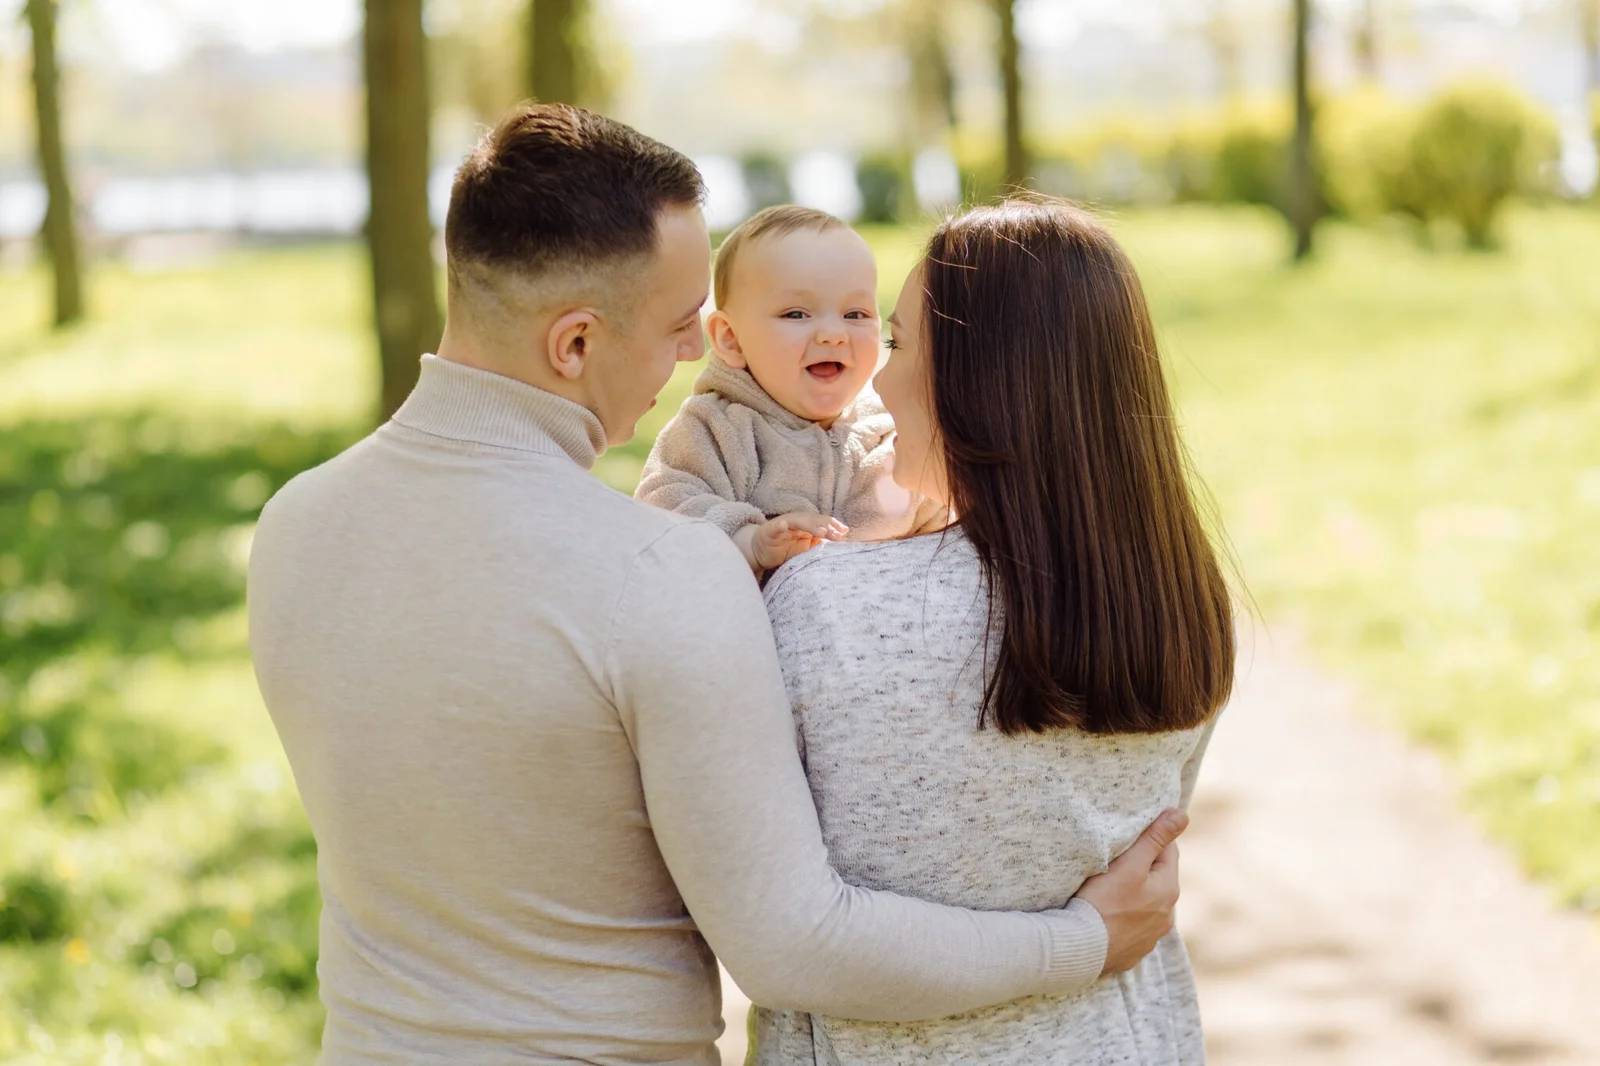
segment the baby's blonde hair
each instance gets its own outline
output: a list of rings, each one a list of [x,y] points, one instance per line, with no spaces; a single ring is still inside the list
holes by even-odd
[[[798,205],[780,205],[764,209],[736,227],[720,244],[717,254],[714,273],[714,300],[718,308],[725,307],[730,294],[734,266],[739,250],[746,244],[765,237],[776,237],[807,230],[820,233],[848,227],[847,223],[830,213]]]

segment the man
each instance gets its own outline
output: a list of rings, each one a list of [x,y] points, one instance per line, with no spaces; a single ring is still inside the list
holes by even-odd
[[[460,168],[447,220],[449,326],[414,392],[391,422],[333,461],[296,479],[268,505],[257,532],[250,573],[251,646],[263,695],[284,744],[319,844],[324,1063],[713,1063],[720,1020],[714,950],[756,1002],[882,1021],[939,1016],[1021,996],[1074,990],[1137,961],[1171,925],[1181,815],[1167,816],[1061,913],[979,914],[849,887],[827,866],[760,595],[739,553],[719,530],[632,502],[586,474],[602,449],[627,440],[678,362],[700,358],[710,259],[701,179],[687,158],[621,125],[567,106],[527,106],[504,120]]]

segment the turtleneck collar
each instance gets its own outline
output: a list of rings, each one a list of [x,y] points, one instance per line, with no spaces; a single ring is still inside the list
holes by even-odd
[[[425,354],[418,383],[392,419],[401,426],[440,437],[527,452],[568,457],[587,471],[607,445],[600,419],[584,407],[529,384],[495,373]]]

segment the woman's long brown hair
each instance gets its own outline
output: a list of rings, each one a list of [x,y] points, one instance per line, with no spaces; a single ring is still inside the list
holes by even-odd
[[[980,720],[1011,734],[1070,726],[1097,734],[1160,733],[1205,723],[1225,701],[1232,687],[1234,655],[1231,600],[1222,568],[1196,504],[1143,290],[1128,258],[1101,224],[1081,209],[1056,201],[1012,200],[951,217],[933,234],[925,261],[926,345],[935,430],[946,464],[951,505],[989,577],[991,620],[999,622],[998,652],[985,656],[988,679]]]

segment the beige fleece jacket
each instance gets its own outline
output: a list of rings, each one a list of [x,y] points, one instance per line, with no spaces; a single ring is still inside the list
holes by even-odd
[[[850,527],[850,541],[884,540],[938,529],[948,521],[945,507],[896,485],[892,478],[894,423],[869,386],[828,430],[783,408],[744,370],[731,367],[712,354],[689,399],[659,435],[647,461],[635,496],[645,502],[686,516],[707,520],[731,535],[741,527],[791,512],[814,512],[831,515]]]

